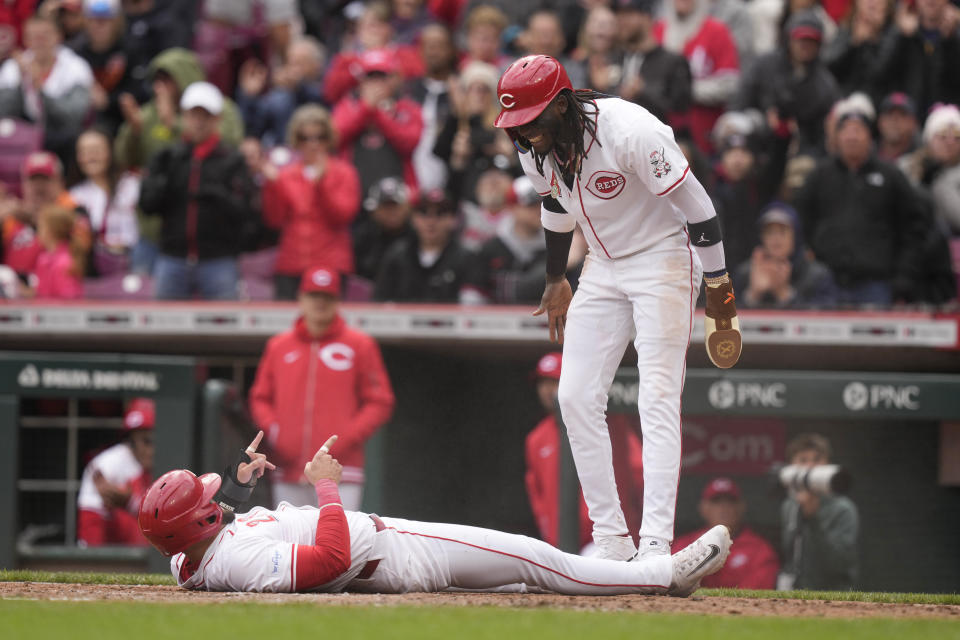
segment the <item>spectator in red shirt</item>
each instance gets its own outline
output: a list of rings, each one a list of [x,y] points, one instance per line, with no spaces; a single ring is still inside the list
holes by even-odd
[[[336,104],[333,113],[333,120],[340,137],[339,145],[342,157],[355,165],[361,176],[362,194],[384,177],[402,175],[412,194],[417,192],[417,182],[411,156],[418,144],[422,130],[421,109],[417,103],[407,97],[398,97],[401,81],[395,56],[388,48],[365,52],[360,58],[363,74],[355,96],[345,97]]]
[[[663,18],[654,25],[654,35],[664,48],[675,53],[681,53],[688,60],[693,79],[692,88],[693,103],[689,115],[689,128],[698,147],[709,154],[711,150],[709,135],[716,121],[724,111],[726,104],[734,95],[738,86],[740,70],[737,48],[729,28],[721,21],[709,15],[710,6],[708,0],[669,0],[666,4]]]
[[[563,356],[559,351],[545,354],[538,362],[535,374],[537,379],[537,396],[547,414],[527,436],[525,445],[527,466],[525,481],[532,512],[542,539],[552,545],[557,546],[559,535],[559,489],[560,433],[556,417],[556,398]],[[614,467],[622,502],[630,531],[638,531],[642,512],[643,481],[642,464],[642,446],[635,430],[625,421],[609,421],[614,451]],[[592,547],[592,524],[581,493],[579,500],[579,541],[583,554],[590,554]]]
[[[357,22],[355,40],[341,48],[340,52],[333,58],[324,80],[324,97],[328,105],[334,105],[360,84],[366,73],[365,66],[362,59],[365,53],[378,50],[386,50],[396,66],[395,70],[405,78],[410,79],[424,75],[424,65],[417,48],[412,45],[398,45],[394,39],[394,32],[390,22],[391,10],[388,3],[376,0],[367,4]]]
[[[155,424],[155,406],[153,400],[146,398],[134,398],[123,417],[124,440],[102,451],[89,462],[83,472],[78,498],[77,541],[79,546],[98,546],[112,544],[146,546],[147,542],[139,530],[137,516],[142,498],[150,484],[154,455],[153,431]]]
[[[5,59],[16,48],[23,44],[21,39],[23,24],[33,13],[39,0],[7,0],[0,4],[0,59]]]
[[[265,180],[262,191],[263,214],[267,224],[281,230],[280,241],[275,268],[275,298],[294,300],[297,295],[297,286],[304,271],[321,261],[342,273],[353,273],[354,263],[349,226],[359,210],[361,197],[359,174],[351,164],[330,155],[330,151],[336,148],[336,134],[328,112],[318,105],[305,105],[295,110],[288,128],[288,144],[299,153],[299,158],[280,169],[268,164],[264,165],[263,173]]]
[[[338,458],[344,466],[340,492],[344,507],[352,511],[361,507],[364,478],[364,444],[391,416],[395,399],[377,344],[370,336],[348,326],[339,313],[340,273],[325,267],[316,267],[305,272],[300,284],[299,305],[301,313],[293,328],[270,339],[263,353],[250,394],[250,406],[253,419],[266,431],[272,459],[277,463],[280,480],[273,484],[274,502],[286,501],[296,505],[317,505],[314,487],[304,479],[302,462],[332,435],[340,435],[337,444]]]
[[[700,585],[710,588],[774,589],[779,568],[778,556],[771,544],[744,525],[745,504],[738,486],[731,478],[717,477],[710,481],[704,488],[699,506],[699,512],[705,524],[704,528],[675,539],[673,546],[674,550],[682,550],[710,527],[720,524],[727,526],[733,539],[730,555],[724,567],[718,572],[704,579]]]
[[[26,157],[21,169],[22,200],[0,190],[0,223],[2,227],[3,263],[23,278],[35,271],[37,260],[44,248],[40,242],[35,228],[41,209],[53,206],[72,211],[76,209],[76,203],[64,188],[62,166],[57,157],[48,152],[35,152]],[[88,217],[76,216],[73,241],[89,250],[91,239]]]

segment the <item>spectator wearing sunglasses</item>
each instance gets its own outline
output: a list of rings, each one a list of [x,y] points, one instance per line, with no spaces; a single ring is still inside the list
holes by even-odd
[[[263,174],[265,178],[262,194],[264,217],[267,224],[280,230],[280,240],[274,275],[276,299],[296,299],[298,285],[304,271],[321,262],[342,273],[354,273],[354,263],[350,226],[360,207],[361,193],[359,175],[353,165],[329,154],[336,144],[335,129],[327,110],[315,105],[305,105],[294,111],[288,126],[288,143],[297,153],[297,159],[280,169],[268,164],[264,166]]]

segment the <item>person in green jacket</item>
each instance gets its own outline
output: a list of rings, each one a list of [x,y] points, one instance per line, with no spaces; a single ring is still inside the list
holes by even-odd
[[[859,575],[858,545],[859,517],[857,507],[848,497],[840,495],[819,495],[809,491],[791,490],[781,509],[783,564],[777,583],[778,590],[802,589],[819,590],[850,590],[856,587]],[[786,458],[789,464],[811,467],[829,463],[831,454],[830,442],[822,435],[806,433],[798,436],[789,442],[786,451]]]
[[[131,94],[122,94],[119,101],[124,120],[114,142],[114,155],[121,170],[133,170],[146,167],[153,156],[162,149],[182,138],[182,124],[179,106],[181,95],[188,85],[205,80],[205,74],[193,52],[183,48],[171,48],[160,53],[150,62],[149,71],[152,83],[153,98],[144,105],[139,105]],[[140,231],[140,242],[133,252],[133,270],[142,273],[151,273],[160,232],[160,218],[140,215],[139,217]],[[238,147],[243,138],[244,125],[237,107],[232,100],[225,98],[219,128],[221,142]]]

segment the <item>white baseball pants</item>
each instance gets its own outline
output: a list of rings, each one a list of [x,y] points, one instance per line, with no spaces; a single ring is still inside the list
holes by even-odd
[[[563,349],[563,363],[559,388],[559,402],[589,515],[593,523],[594,537],[628,534],[615,483],[610,439],[605,418],[609,390],[629,340],[633,339],[638,356],[639,390],[638,407],[642,425],[644,480],[644,503],[640,535],[672,541],[681,455],[681,394],[695,305],[702,277],[702,266],[684,231],[668,238],[649,250],[614,261],[589,254],[567,317]]]
[[[522,590],[523,586],[570,595],[602,595],[636,593],[661,594],[669,587],[672,577],[672,560],[670,556],[660,556],[641,561],[623,562],[583,557],[565,553],[540,540],[494,530],[468,526],[422,522],[382,517],[387,528],[376,533],[369,559],[381,559],[371,578],[351,581],[345,590],[384,593],[429,592],[452,590],[485,590],[510,585],[510,590]]]

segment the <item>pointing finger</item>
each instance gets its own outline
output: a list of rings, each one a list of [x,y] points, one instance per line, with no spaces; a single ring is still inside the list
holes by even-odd
[[[264,431],[260,430],[257,435],[249,446],[248,446],[246,450],[248,454],[256,451],[264,435]]]
[[[339,436],[333,435],[320,447],[319,451],[325,453],[329,453],[330,449],[337,440]]]

